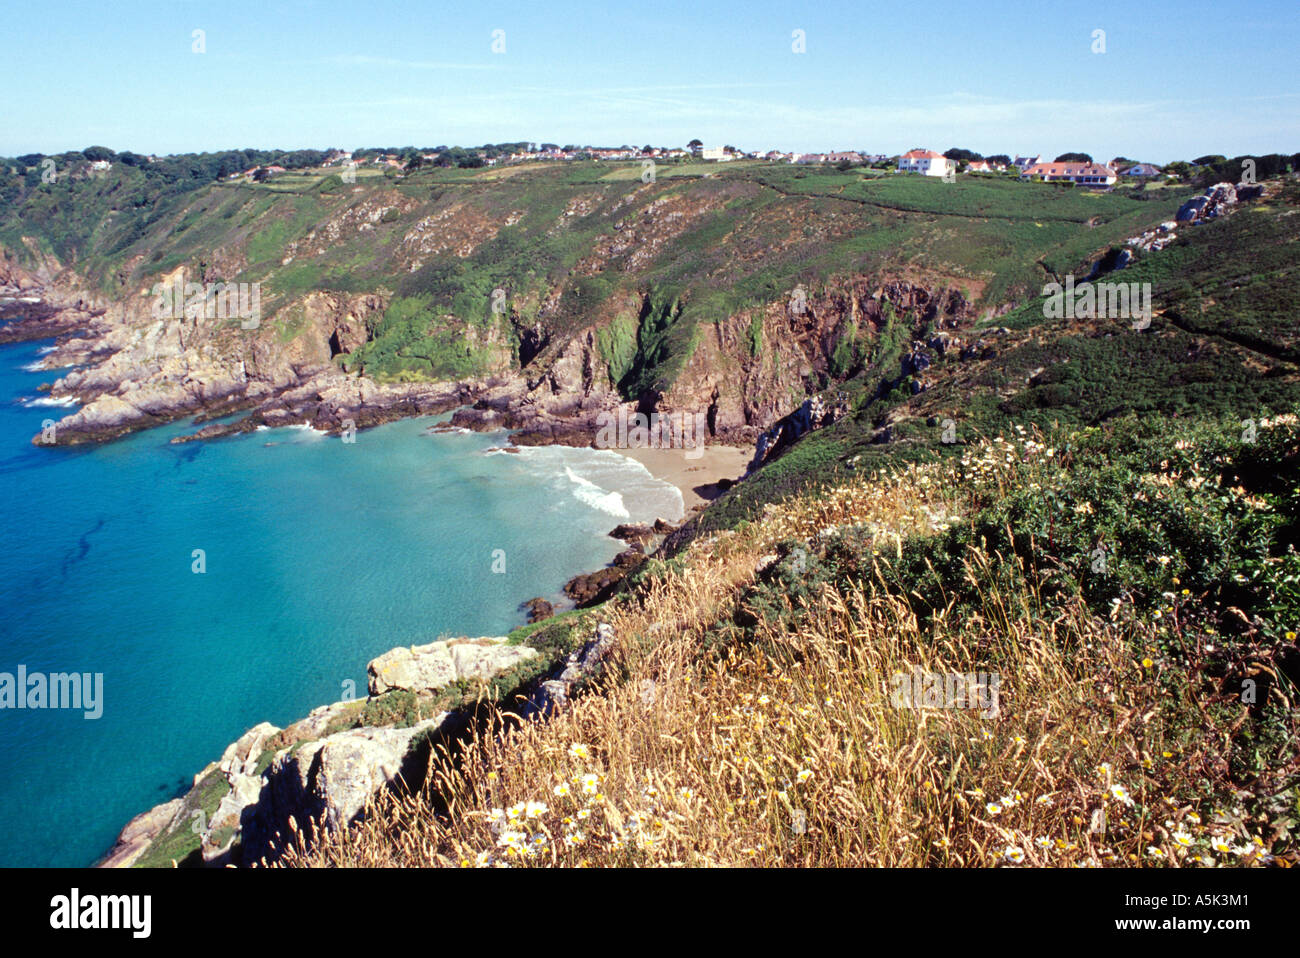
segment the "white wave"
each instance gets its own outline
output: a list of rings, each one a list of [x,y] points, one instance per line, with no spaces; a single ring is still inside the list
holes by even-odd
[[[585,504],[619,518],[630,518],[630,514],[624,504],[622,495],[616,491],[608,491],[576,473],[566,465],[564,471],[569,480],[574,484],[573,495]]]
[[[21,367],[24,371],[35,373],[45,371],[46,368],[42,361],[39,360],[31,363],[26,364]]]
[[[45,396],[25,401],[23,405],[28,408],[37,407],[68,407],[78,405],[78,400],[74,396],[60,397],[56,397]]]
[[[59,347],[51,345],[53,346],[48,346],[38,349],[37,354],[43,356],[55,351]]]
[[[528,465],[530,471],[554,474],[559,489],[567,488],[582,502],[626,521],[652,522],[659,517],[674,521],[686,513],[682,492],[669,482],[656,478],[642,463],[614,451],[562,446],[522,446],[513,457]]]

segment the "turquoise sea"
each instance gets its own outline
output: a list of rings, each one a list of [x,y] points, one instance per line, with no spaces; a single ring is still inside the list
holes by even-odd
[[[428,432],[436,419],[407,420],[359,433],[352,444],[302,428],[267,430],[231,439],[171,446],[169,438],[194,430],[188,423],[158,428],[98,447],[38,448],[29,444],[45,419],[58,419],[71,410],[50,408],[35,387],[59,374],[32,369],[49,343],[0,346],[0,496],[6,515],[0,561],[0,671],[103,673],[103,715],[90,721],[80,711],[0,709],[0,866],[85,866],[104,854],[130,817],[177,794],[240,733],[264,719],[283,726],[316,706],[343,698],[349,680],[364,695],[366,661],[390,648],[457,634],[502,634],[525,621],[518,604],[538,594],[555,599],[568,577],[605,565],[623,546],[605,535],[616,523],[682,515],[681,493],[614,452],[550,447],[491,453],[505,435]],[[205,572],[193,572],[195,550],[203,550]]]

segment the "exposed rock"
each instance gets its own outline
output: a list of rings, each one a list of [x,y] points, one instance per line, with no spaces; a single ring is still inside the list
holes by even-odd
[[[646,556],[643,549],[638,546],[624,551],[614,558],[614,566],[629,572],[636,568],[646,561]]]
[[[451,638],[421,646],[395,648],[368,663],[369,691],[372,697],[397,688],[420,693],[436,691],[458,680],[475,679],[489,679],[501,672],[536,656],[536,650],[523,645],[508,645],[505,637]]]
[[[564,585],[564,591],[574,602],[577,607],[583,608],[600,603],[613,594],[618,584],[626,574],[626,570],[618,567],[608,567],[597,571],[576,576]]]
[[[606,623],[599,623],[592,638],[586,642],[582,648],[570,654],[561,666],[551,672],[547,678],[540,682],[522,710],[524,717],[536,717],[544,715],[553,709],[566,705],[577,686],[588,681],[598,675],[605,660],[615,644],[616,635],[612,626]]]
[[[441,725],[446,717],[445,713],[408,728],[361,728],[339,732],[324,739],[278,752],[272,761],[256,802],[246,807],[241,818],[243,864],[275,861],[295,840],[295,831],[309,840],[319,828],[332,832],[354,821],[378,790],[397,781],[414,788],[419,785],[414,769],[420,761],[407,753],[413,742],[424,733]]]
[[[655,533],[650,525],[642,523],[624,523],[617,526],[607,534],[611,537],[621,540],[630,545],[636,543],[645,544],[650,541]]]
[[[200,841],[200,851],[205,864],[220,864],[225,862],[239,830],[243,810],[258,800],[263,784],[258,764],[267,742],[282,730],[265,722],[251,729],[226,749],[218,765],[231,787],[209,819]]]
[[[552,617],[554,610],[553,604],[541,597],[536,597],[524,603],[522,607],[528,612],[528,623],[535,623]]]
[[[1239,199],[1237,187],[1230,183],[1222,182],[1213,185],[1206,190],[1204,194],[1188,201],[1179,208],[1175,218],[1177,222],[1197,223],[1213,219],[1226,212],[1228,207],[1237,203]]]
[[[116,842],[105,858],[99,863],[99,867],[129,867],[143,855],[155,838],[169,828],[184,805],[183,798],[177,798],[153,808],[133,818],[122,830]]]

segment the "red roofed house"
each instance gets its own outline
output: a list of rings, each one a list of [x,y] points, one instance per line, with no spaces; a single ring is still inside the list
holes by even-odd
[[[914,149],[900,156],[897,169],[902,172],[913,172],[931,176],[942,176],[955,172],[956,162],[945,157],[941,154],[928,150]]]
[[[1072,181],[1078,185],[1099,186],[1107,186],[1115,184],[1118,180],[1117,174],[1109,167],[1100,164],[1073,162],[1047,162],[1034,164],[1022,170],[1020,180],[1040,179],[1046,181]]]

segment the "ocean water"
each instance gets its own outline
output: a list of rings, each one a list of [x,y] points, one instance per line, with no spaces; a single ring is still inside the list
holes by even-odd
[[[30,369],[49,344],[0,346],[0,496],[6,515],[0,561],[0,671],[103,673],[103,716],[88,721],[80,710],[0,709],[0,866],[87,866],[106,851],[129,818],[177,793],[244,730],[264,720],[283,726],[316,706],[344,698],[348,681],[364,695],[366,661],[393,647],[431,641],[442,635],[502,634],[525,621],[518,604],[536,595],[557,599],[567,578],[607,563],[623,547],[605,534],[617,523],[682,515],[682,495],[631,460],[612,452],[551,447],[491,453],[505,435],[429,432],[433,418],[402,421],[357,434],[353,444],[303,428],[274,429],[208,443],[168,444],[170,437],[194,430],[186,423],[154,429],[100,447],[36,448],[29,443],[46,419],[58,419],[70,410],[51,408],[35,388],[58,373]],[[194,550],[203,550],[204,572],[194,572]]]

